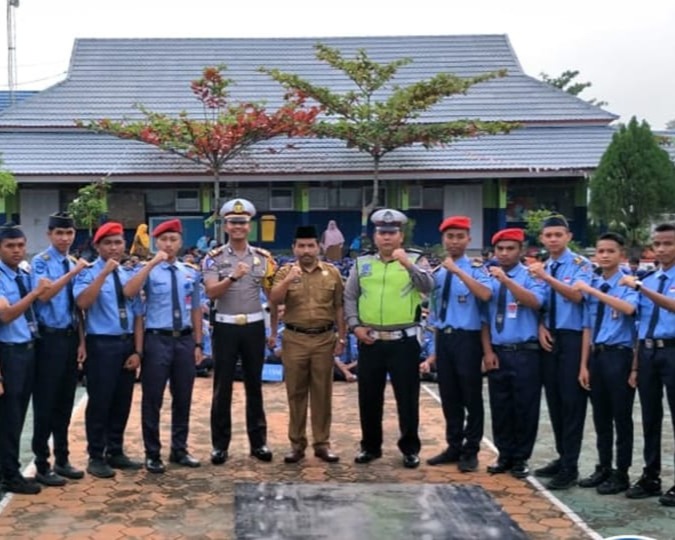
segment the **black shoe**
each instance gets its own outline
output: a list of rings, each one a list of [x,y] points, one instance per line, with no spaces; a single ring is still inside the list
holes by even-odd
[[[143,463],[137,461],[131,460],[126,454],[122,453],[121,454],[107,455],[107,461],[109,466],[114,469],[127,470],[139,470],[143,467]]]
[[[225,463],[228,458],[228,451],[219,449],[212,449],[210,458],[213,465],[220,465]]]
[[[361,450],[354,459],[354,462],[358,464],[366,464],[371,462],[382,457],[382,451],[374,452],[370,452],[366,450]]]
[[[332,452],[330,448],[325,447],[315,448],[314,455],[316,457],[327,463],[335,463],[339,462],[339,456]]]
[[[41,493],[41,488],[38,484],[27,479],[21,475],[20,475],[13,478],[4,480],[3,486],[5,491],[20,494],[25,494],[32,495]]]
[[[442,452],[433,457],[428,459],[427,462],[428,465],[433,466],[444,464],[449,464],[458,462],[460,458],[459,452],[454,451],[448,448]]]
[[[476,454],[472,454],[468,455],[462,455],[459,460],[458,467],[459,471],[464,473],[475,472],[478,468],[478,459]]]
[[[65,462],[65,464],[60,464],[56,463],[53,468],[54,472],[60,476],[69,479],[78,480],[84,478],[84,471],[78,469],[72,466],[69,462]]]
[[[579,471],[561,468],[557,475],[556,475],[550,480],[546,486],[550,490],[566,490],[576,485],[578,481],[578,472]]]
[[[510,474],[515,478],[519,479],[523,479],[530,475],[530,471],[529,466],[526,460],[515,460],[511,469]]]
[[[86,470],[89,474],[98,478],[111,478],[115,476],[115,472],[105,460],[101,458],[91,458],[89,462]]]
[[[411,469],[417,468],[420,464],[420,460],[418,454],[413,453],[409,454],[403,454],[403,467]]]
[[[511,470],[513,464],[511,459],[499,457],[493,464],[487,466],[487,472],[491,474],[501,474]]]
[[[47,469],[46,471],[42,472],[36,472],[35,477],[35,481],[45,486],[50,487],[58,487],[66,485],[67,481],[65,478],[59,475],[51,469]]]
[[[165,466],[161,459],[162,458],[153,458],[147,457],[144,464],[147,471],[154,474],[161,474],[165,472]]]
[[[552,478],[558,474],[561,469],[561,464],[559,459],[550,462],[541,468],[535,469],[534,474],[535,476],[543,478]]]
[[[173,451],[170,453],[169,460],[170,462],[178,465],[191,468],[196,468],[201,466],[200,462],[190,454],[186,451]]]
[[[273,458],[273,454],[267,446],[263,445],[263,446],[258,447],[251,450],[250,455],[261,461],[266,462],[271,462]]]
[[[579,487],[586,488],[593,488],[597,487],[609,479],[612,473],[611,468],[606,467],[597,465],[594,472],[589,476],[580,480],[578,483]]]
[[[626,491],[630,486],[629,477],[627,472],[613,470],[607,480],[597,486],[596,490],[599,495],[606,495],[617,494]]]
[[[675,485],[659,498],[659,503],[664,506],[671,507],[675,507]]]
[[[289,453],[285,455],[284,459],[284,463],[290,464],[294,464],[299,462],[305,458],[305,452],[301,450],[297,449],[292,449]]]
[[[626,491],[626,497],[632,499],[641,499],[656,496],[662,496],[661,479],[658,477],[654,477],[643,474],[637,482]]]

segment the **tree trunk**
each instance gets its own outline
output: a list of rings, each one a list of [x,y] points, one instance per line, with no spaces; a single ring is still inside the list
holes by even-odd
[[[367,229],[368,219],[373,210],[379,205],[379,167],[380,157],[374,157],[373,191],[371,200],[367,205],[363,207],[362,211],[361,226],[362,226],[361,233],[362,238],[367,236]]]
[[[219,245],[223,243],[223,228],[219,218],[220,204],[219,205],[220,183],[219,172],[214,169],[214,204],[213,213],[214,217],[213,228],[213,237]]]

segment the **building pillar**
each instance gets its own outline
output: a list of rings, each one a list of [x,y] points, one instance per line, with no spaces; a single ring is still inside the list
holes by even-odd
[[[309,201],[309,187],[307,183],[296,183],[294,186],[294,205],[296,212],[300,212],[300,225],[306,226],[310,224],[310,219],[309,212],[310,208]]]
[[[505,228],[506,224],[507,183],[505,179],[486,179],[483,183],[483,246],[489,246],[491,241],[492,235],[499,230]]]

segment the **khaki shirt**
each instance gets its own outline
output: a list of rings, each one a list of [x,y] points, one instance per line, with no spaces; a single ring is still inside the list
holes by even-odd
[[[336,309],[343,305],[343,283],[340,273],[333,265],[323,262],[319,262],[316,268],[310,272],[304,271],[299,281],[290,284],[284,301],[285,307],[284,322],[303,328],[316,328],[328,325],[336,321]],[[280,268],[274,278],[274,286],[285,279],[292,265],[288,264]]]

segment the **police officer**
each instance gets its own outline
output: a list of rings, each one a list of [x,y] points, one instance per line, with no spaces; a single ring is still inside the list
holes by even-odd
[[[124,434],[130,410],[136,371],[143,355],[143,310],[138,296],[131,299],[124,296],[123,288],[132,273],[119,267],[124,254],[125,244],[122,224],[115,222],[108,222],[101,226],[94,235],[93,244],[99,255],[92,265],[77,276],[74,283],[75,304],[86,313],[85,321],[87,358],[86,364],[88,400],[85,415],[85,422],[89,459],[87,473],[99,478],[112,478],[115,474],[114,469],[138,470],[143,464],[130,459],[124,452]]]
[[[484,362],[488,377],[490,405],[492,414],[493,438],[499,453],[497,461],[486,468],[490,474],[499,474],[509,471],[515,478],[525,478],[529,473],[528,461],[532,453],[538,428],[541,395],[540,348],[538,341],[538,327],[539,311],[545,300],[546,289],[542,281],[532,277],[520,261],[524,239],[523,229],[507,228],[496,233],[492,238],[497,264],[490,266],[492,296],[483,322],[481,335],[484,354]]]
[[[633,276],[624,276],[620,282],[633,288],[640,293],[637,303],[639,321],[638,328],[639,343],[637,372],[639,397],[641,402],[644,443],[643,455],[645,464],[641,478],[626,491],[626,497],[637,499],[660,496],[659,501],[663,506],[675,507],[675,484],[662,496],[661,477],[661,440],[663,416],[663,390],[665,386],[671,417],[671,422],[675,422],[675,224],[665,223],[657,226],[652,233],[652,245],[659,268],[642,281]]]
[[[439,227],[444,247],[448,255],[434,273],[435,288],[432,297],[432,320],[437,332],[436,360],[439,389],[446,426],[447,448],[427,461],[430,466],[457,462],[460,472],[472,472],[477,470],[478,464],[477,456],[484,429],[484,414],[482,394],[480,302],[488,301],[491,297],[490,278],[481,261],[472,261],[464,254],[471,240],[470,232],[471,220],[465,216],[452,216],[445,219]]]
[[[332,413],[333,357],[343,352],[346,332],[343,308],[343,282],[338,269],[331,264],[319,261],[320,246],[316,229],[312,226],[302,226],[297,228],[293,245],[296,262],[284,266],[276,273],[270,297],[271,303],[285,305],[285,320],[284,341],[281,353],[284,367],[284,375],[289,407],[289,427],[288,432],[292,450],[284,458],[285,463],[296,463],[304,458],[307,444],[306,428],[308,397],[310,401],[314,456],[328,463],[336,463],[340,458],[330,449],[330,432]]]
[[[86,357],[83,328],[80,314],[74,303],[72,279],[89,265],[85,259],[73,260],[67,255],[75,237],[75,230],[73,218],[63,212],[49,216],[47,235],[51,245],[33,258],[31,266],[33,283],[38,283],[43,276],[53,282],[48,294],[34,305],[40,336],[36,343],[36,368],[33,398],[34,425],[32,447],[35,456],[36,480],[45,486],[60,486],[66,484],[66,479],[81,479],[85,473],[69,463],[68,432],[79,370]],[[50,451],[48,441],[52,435],[55,462],[53,470],[49,463]]]
[[[559,457],[545,466],[534,471],[537,476],[551,478],[546,487],[553,490],[568,489],[578,482],[578,462],[582,441],[588,395],[578,382],[578,377],[581,358],[583,315],[583,293],[572,285],[578,281],[590,282],[592,271],[591,263],[585,258],[569,250],[567,246],[572,237],[567,221],[563,216],[554,215],[547,218],[543,223],[540,239],[551,256],[545,263],[534,262],[529,267],[532,274],[549,285],[549,296],[546,307],[547,313],[544,323],[539,330],[540,343],[544,351],[542,358],[542,375],[556,447]]]
[[[382,425],[385,385],[389,374],[396,398],[400,430],[398,446],[403,455],[403,465],[408,468],[419,467],[419,453],[421,445],[418,432],[419,422],[419,365],[420,345],[417,339],[421,294],[429,293],[433,287],[433,279],[428,271],[416,264],[419,253],[407,252],[402,247],[404,236],[401,228],[408,220],[402,212],[392,209],[383,209],[372,213],[371,220],[375,226],[374,241],[378,252],[359,256],[351,270],[345,288],[345,314],[348,326],[359,340],[359,372],[358,381],[359,407],[362,435],[361,450],[354,459],[357,464],[365,464],[381,457],[383,436]]]
[[[197,467],[201,464],[187,451],[187,442],[192,394],[197,365],[202,362],[202,315],[200,297],[200,277],[197,271],[176,259],[182,245],[182,225],[180,219],[172,219],[157,225],[152,232],[158,252],[149,263],[145,265],[124,286],[125,297],[135,297],[143,287],[145,295],[146,316],[143,355],[141,363],[142,403],[142,427],[145,452],[145,469],[152,473],[164,473],[165,466],[160,456],[161,445],[159,430],[160,415],[165,387],[168,380],[172,398],[171,449],[168,461],[186,467]]]
[[[38,330],[33,305],[35,301],[49,293],[52,285],[48,279],[43,278],[32,288],[30,276],[19,267],[26,255],[26,238],[21,228],[9,224],[0,227],[0,380],[5,391],[0,396],[0,476],[5,491],[24,494],[37,494],[41,490],[39,485],[24,478],[20,471],[19,453],[20,439],[33,386],[35,368],[34,343]]]
[[[213,339],[214,359],[214,378],[211,414],[211,427],[212,445],[211,462],[217,466],[227,460],[232,431],[231,422],[232,387],[237,359],[241,357],[246,397],[246,420],[251,456],[265,462],[272,461],[273,454],[266,445],[267,427],[263,405],[262,384],[261,380],[265,351],[265,329],[263,308],[260,298],[260,288],[269,291],[276,264],[268,251],[249,245],[247,239],[250,232],[250,221],[257,213],[251,201],[239,198],[225,202],[220,212],[225,221],[224,226],[229,238],[228,244],[210,251],[204,261],[204,282],[207,295],[215,304]]]
[[[583,281],[576,282],[573,286],[585,294],[583,341],[579,379],[581,386],[590,392],[597,443],[599,462],[591,475],[579,481],[579,487],[594,488],[602,495],[619,493],[629,488],[628,470],[632,460],[633,438],[633,426],[632,415],[637,373],[633,371],[633,350],[635,339],[635,322],[633,317],[638,294],[628,287],[618,284],[623,275],[620,266],[623,255],[624,238],[612,232],[601,235],[596,244],[596,260],[600,273],[594,274],[590,285]],[[616,426],[616,469],[612,469],[612,445]]]

